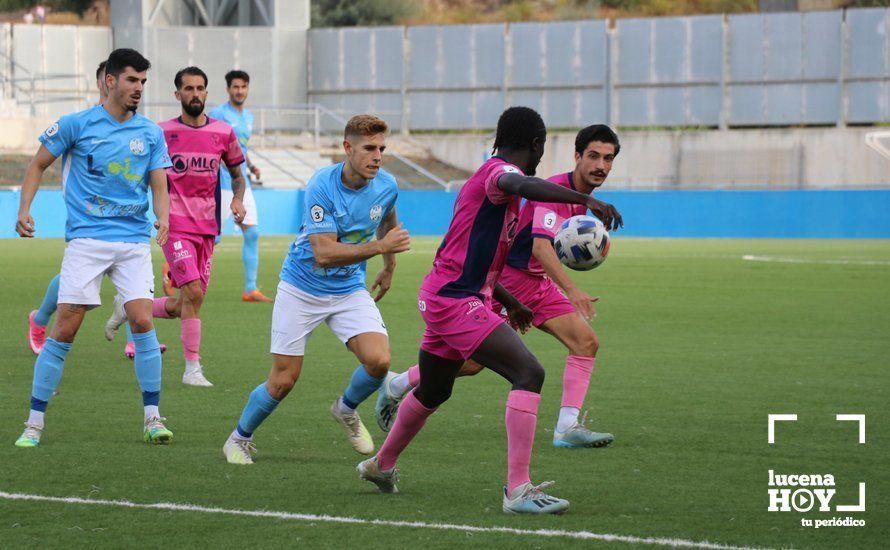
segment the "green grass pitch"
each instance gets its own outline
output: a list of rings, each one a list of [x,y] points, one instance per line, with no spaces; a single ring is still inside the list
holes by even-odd
[[[890,422],[890,241],[654,240],[622,238],[617,234],[608,263],[593,272],[576,274],[585,289],[601,297],[594,325],[602,345],[587,401],[595,429],[614,432],[617,441],[609,448],[578,451],[555,449],[550,442],[560,399],[564,349],[538,331],[524,337],[547,369],[532,467],[533,481],[557,480],[552,492],[571,501],[571,510],[562,517],[518,517],[501,514],[500,492],[505,474],[504,404],[508,384],[489,371],[457,382],[453,399],[442,407],[403,457],[401,494],[383,496],[358,478],[354,468],[359,459],[327,411],[357,363],[324,326],[311,339],[302,378],[289,397],[257,432],[258,458],[253,467],[228,466],[220,450],[249,393],[267,375],[271,304],[241,304],[240,238],[227,237],[218,249],[211,286],[203,311],[203,362],[214,389],[184,387],[180,382],[183,367],[178,321],[156,321],[161,341],[166,343],[161,409],[176,437],[170,447],[148,447],[141,440],[141,404],[131,363],[122,356],[123,342],[106,343],[101,333],[114,289],[105,280],[102,309],[91,312],[67,361],[59,395],[50,402],[43,442],[37,450],[12,447],[26,417],[34,357],[25,345],[26,316],[39,302],[48,280],[57,272],[64,244],[60,240],[0,241],[0,279],[3,283],[3,326],[0,342],[0,491],[60,497],[175,503],[243,510],[264,510],[373,519],[668,538],[737,546],[850,548],[885,547],[888,536]],[[405,526],[335,524],[309,521],[0,499],[0,547],[205,547],[260,546],[453,548],[456,544],[483,547],[630,547],[631,543],[491,532],[472,533]],[[416,309],[416,290],[431,263],[437,239],[415,239],[413,251],[400,256],[394,288],[380,305],[390,331],[395,371],[414,363],[423,326]],[[838,483],[832,505],[857,503],[858,482],[867,483],[866,513],[767,512],[769,469],[785,474],[832,473]],[[273,294],[288,237],[261,239],[261,287]],[[800,519],[864,518],[866,527],[803,527]],[[767,444],[767,414],[797,413],[799,421],[777,425],[776,445]],[[838,413],[866,414],[867,443],[858,445],[856,423],[834,421]],[[377,445],[382,441],[370,399],[360,409]],[[157,272],[162,258],[155,246]]]

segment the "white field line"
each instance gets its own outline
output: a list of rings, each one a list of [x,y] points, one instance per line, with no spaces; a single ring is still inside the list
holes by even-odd
[[[57,497],[29,494],[0,492],[0,499],[18,501],[31,501],[137,509],[194,512],[312,522],[324,522],[328,523],[428,529],[469,533],[499,533],[513,535],[592,540],[684,548],[693,548],[727,550],[754,550],[753,547],[740,547],[723,545],[709,542],[670,538],[655,538],[595,533],[586,531],[570,531],[547,529],[530,530],[505,527],[492,527],[412,521],[399,521],[270,511],[264,510],[244,510],[207,507],[196,505],[159,502],[147,504],[120,500],[86,499],[75,497]]]
[[[745,261],[777,263],[804,264],[848,265],[890,265],[890,260],[866,260],[846,259],[824,260],[774,256],[743,255],[741,259]]]

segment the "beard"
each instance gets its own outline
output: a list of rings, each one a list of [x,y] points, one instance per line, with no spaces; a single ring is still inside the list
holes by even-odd
[[[199,100],[194,100],[188,103],[182,103],[182,107],[184,111],[190,116],[195,117],[199,116],[204,110],[205,104]]]

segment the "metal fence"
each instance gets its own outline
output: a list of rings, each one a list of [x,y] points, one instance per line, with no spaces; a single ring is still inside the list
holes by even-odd
[[[578,127],[597,120],[624,127],[704,126],[715,127],[870,124],[890,121],[890,8],[836,11],[618,20],[611,30],[604,21],[405,27],[314,29],[309,32],[309,99],[341,114],[369,111],[386,116],[397,129],[436,130],[493,128],[503,107],[519,103],[539,109],[550,127]]]
[[[24,107],[30,116],[53,117],[63,113],[81,109],[98,97],[94,83],[94,76],[98,63],[107,57],[112,45],[112,33],[110,28],[94,27],[28,25],[15,25],[15,32],[11,24],[0,24],[0,99]]]

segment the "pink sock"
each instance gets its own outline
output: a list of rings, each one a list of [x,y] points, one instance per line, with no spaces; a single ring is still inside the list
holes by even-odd
[[[409,385],[413,388],[418,387],[420,380],[420,374],[419,365],[415,365],[408,369],[408,377]]]
[[[155,298],[153,301],[152,310],[152,314],[154,318],[172,318],[169,314],[166,309],[166,303],[169,297],[163,297],[161,298]]]
[[[399,456],[424,425],[427,419],[437,409],[430,409],[424,406],[417,400],[413,391],[407,394],[400,406],[396,421],[377,454],[378,465],[381,470],[387,470],[394,467]]]
[[[184,356],[187,361],[198,361],[200,357],[199,354],[201,338],[201,319],[185,319],[181,321],[181,339],[183,346],[183,350]]]
[[[509,393],[506,406],[505,421],[507,434],[508,456],[507,488],[508,494],[521,485],[530,482],[529,467],[536,426],[536,416],[540,400],[540,394],[522,390],[514,390]]]
[[[588,357],[569,355],[566,360],[566,364],[563,376],[563,383],[562,406],[581,409],[583,405],[589,385],[590,379],[595,367],[595,357]]]

